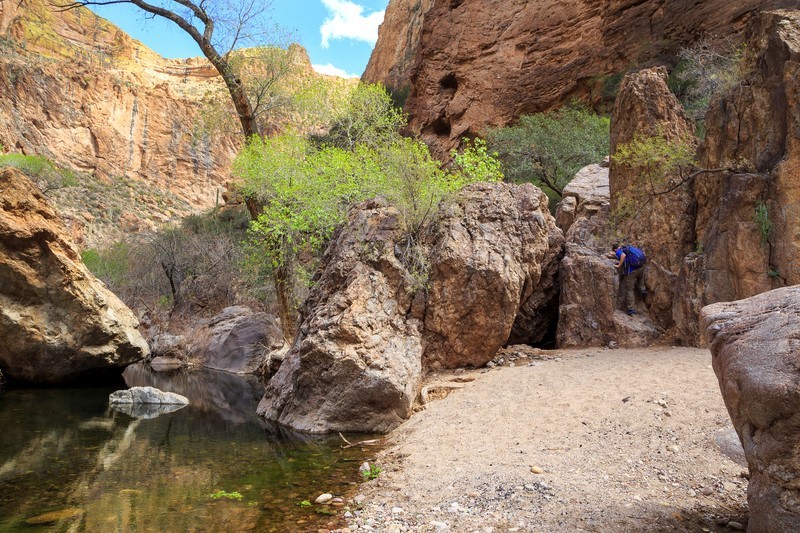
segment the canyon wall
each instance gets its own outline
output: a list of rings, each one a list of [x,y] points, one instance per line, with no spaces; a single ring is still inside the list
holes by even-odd
[[[791,0],[737,0],[733,1],[599,0],[391,0],[364,80],[385,83],[397,94],[408,94],[404,110],[410,114],[409,131],[419,132],[440,156],[456,145],[462,136],[478,134],[485,126],[506,124],[525,114],[551,109],[577,97],[596,101],[613,98],[614,87],[627,69],[656,59],[673,56],[678,49],[705,36],[736,42],[755,11],[797,5]]]

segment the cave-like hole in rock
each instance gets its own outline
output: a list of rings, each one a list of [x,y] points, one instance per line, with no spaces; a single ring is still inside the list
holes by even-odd
[[[431,127],[433,131],[436,135],[445,136],[449,136],[451,132],[451,125],[447,120],[441,117],[434,121]]]
[[[445,89],[454,91],[458,89],[458,81],[454,73],[450,73],[441,78],[439,83],[442,88]]]

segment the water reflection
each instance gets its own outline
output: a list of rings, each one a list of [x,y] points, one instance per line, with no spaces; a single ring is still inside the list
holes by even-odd
[[[338,441],[304,436],[302,440],[260,419],[254,411],[263,391],[258,381],[220,372],[206,371],[166,375],[153,373],[142,367],[130,367],[124,375],[127,386],[152,386],[186,396],[192,402],[186,408],[151,419],[133,418],[108,407],[108,394],[119,388],[10,390],[0,395],[0,513],[0,531],[278,531],[316,529],[319,522],[332,527],[339,523],[296,504],[303,500],[313,500],[320,492],[351,493],[364,452],[356,448],[340,450]],[[241,493],[242,500],[208,497],[219,491]]]

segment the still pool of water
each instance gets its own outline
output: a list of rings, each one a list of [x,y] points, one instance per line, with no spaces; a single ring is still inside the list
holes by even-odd
[[[341,449],[342,440],[304,437],[267,424],[254,413],[263,390],[258,382],[222,372],[204,370],[166,375],[137,366],[127,368],[124,375],[127,386],[148,385],[187,396],[192,404],[172,413],[128,415],[108,407],[108,393],[125,386],[75,389],[19,389],[0,392],[0,531],[129,532],[161,532],[316,531],[320,527],[342,527],[341,508],[301,505],[305,501],[313,501],[320,493],[351,494],[357,490],[358,467],[374,450],[357,448]]]

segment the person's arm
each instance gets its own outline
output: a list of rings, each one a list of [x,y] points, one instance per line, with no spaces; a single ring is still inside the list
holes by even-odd
[[[623,251],[619,258],[618,262],[613,266],[616,268],[620,268],[624,263],[626,256],[624,252]]]

